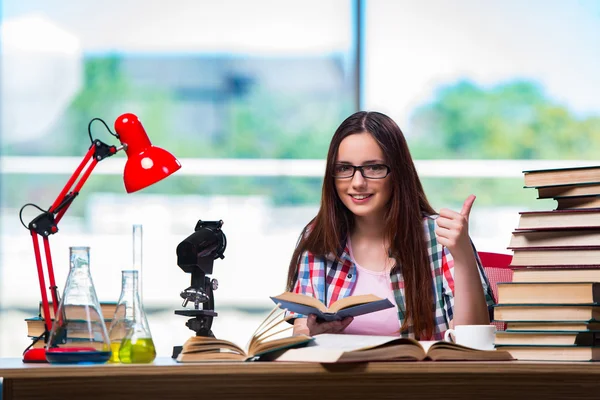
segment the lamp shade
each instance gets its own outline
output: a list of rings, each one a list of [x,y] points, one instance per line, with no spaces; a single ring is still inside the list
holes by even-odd
[[[180,162],[169,152],[159,147],[152,145],[144,128],[136,115],[130,113],[126,113],[117,118],[115,122],[115,130],[122,144],[126,146],[125,150],[128,158],[125,166],[123,179],[127,194],[140,190],[157,182],[165,178],[181,168]]]

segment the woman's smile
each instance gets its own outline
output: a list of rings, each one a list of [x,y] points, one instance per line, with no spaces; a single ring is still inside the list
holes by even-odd
[[[373,194],[350,194],[351,200],[352,198],[353,203],[360,205],[361,204],[365,204],[372,198]]]

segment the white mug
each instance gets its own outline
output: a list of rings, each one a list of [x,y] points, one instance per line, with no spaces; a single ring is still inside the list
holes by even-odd
[[[480,350],[494,350],[496,327],[493,325],[459,325],[453,329],[449,329],[445,332],[444,339],[445,341],[454,342],[461,345]]]

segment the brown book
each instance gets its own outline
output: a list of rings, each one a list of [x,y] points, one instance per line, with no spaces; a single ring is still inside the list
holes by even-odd
[[[567,346],[531,345],[500,345],[496,348],[508,352],[517,360],[532,361],[600,361],[600,347]]]
[[[67,318],[77,320],[84,320],[88,319],[87,316],[90,311],[88,306],[69,305],[65,310]],[[100,305],[103,320],[112,319],[114,315],[117,306],[117,302],[101,302]],[[39,315],[42,319],[46,318],[44,310],[40,302],[39,309]],[[53,307],[51,302],[50,304],[50,318],[54,320],[54,312]]]
[[[349,296],[334,302],[328,307],[316,298],[301,294],[289,292],[285,292],[279,295],[271,297],[272,301],[279,305],[282,309],[286,309],[291,312],[304,315],[315,314],[319,320],[328,321],[342,320],[344,318],[350,316],[352,317],[395,307],[387,298],[383,299],[371,294],[365,295]]]
[[[600,265],[596,269],[586,269],[572,268],[568,269],[558,268],[523,268],[513,269],[512,282],[530,282],[534,283],[541,282],[600,282]]]
[[[600,346],[600,331],[567,332],[559,331],[543,331],[539,332],[531,331],[524,332],[504,331],[500,331],[496,333],[495,341],[495,345],[566,345],[589,346]]]
[[[554,197],[557,202],[557,210],[576,209],[598,209],[597,212],[600,212],[600,195],[585,195],[581,196],[561,197]]]
[[[388,336],[356,335],[341,334],[321,334],[315,336],[315,340],[306,347],[298,349],[290,349],[274,360],[276,361],[336,363],[383,361],[419,361],[423,360],[442,361],[478,361],[491,360],[495,361],[512,360],[511,356],[507,352],[495,350],[479,350],[444,341],[417,341],[413,339]]]
[[[566,197],[586,195],[600,195],[600,182],[595,182],[593,183],[573,184],[538,187],[537,190],[539,199],[553,198],[558,197]]]
[[[529,321],[525,322],[510,322],[506,323],[506,331],[550,331],[571,332],[594,331],[600,331],[600,322],[592,321],[593,322],[585,321]]]
[[[557,321],[600,321],[600,305],[581,305],[559,304],[517,304],[511,305],[503,304],[499,304],[494,307],[494,320],[504,322],[534,322]]]
[[[196,336],[191,337],[183,344],[182,349],[176,360],[181,363],[213,362],[220,361],[249,361],[261,358],[267,358],[291,348],[305,345],[314,339],[309,336],[303,335],[276,337],[293,328],[288,322],[292,317],[281,318],[285,311],[275,312],[279,310],[276,306],[258,327],[252,336],[246,348],[244,349],[232,342],[227,340],[208,337]]]
[[[565,265],[580,266],[597,266],[600,261],[600,247],[581,247],[570,249],[535,249],[522,248],[513,250],[513,256],[510,266],[561,266]]]
[[[511,238],[508,249],[514,249],[527,248],[531,249],[538,248],[562,248],[585,247],[596,246],[600,248],[600,229],[594,229],[589,229],[548,231],[517,231],[513,232]]]
[[[497,283],[498,304],[596,304],[600,303],[600,283],[588,282],[567,283],[559,282],[551,283]]]
[[[582,305],[560,304],[499,304],[494,307],[494,320],[502,322],[534,322],[557,321],[600,321],[600,305]]]
[[[520,212],[519,224],[516,230],[530,230],[567,229],[592,228],[600,228],[600,210],[594,209],[572,209],[568,210],[540,211],[532,211]]]
[[[584,167],[577,167],[550,169],[524,171],[524,179],[526,187],[535,187],[557,185],[567,184],[586,183],[600,182],[600,166],[588,166]]]
[[[34,317],[25,319],[27,326],[27,335],[30,337],[36,337],[40,336],[44,333],[45,329],[45,320],[39,317]],[[79,334],[86,331],[86,329],[74,329],[68,336],[78,338],[77,336],[72,336]],[[105,324],[108,332],[111,323],[111,319],[106,319]],[[81,324],[84,324],[88,323],[84,320],[80,320]]]
[[[84,339],[78,340],[80,339],[73,339],[73,342],[76,342],[78,346],[87,348],[91,347],[99,351],[106,351],[106,346],[105,342],[101,341],[92,341]],[[46,344],[43,339],[37,341],[33,344],[32,348],[44,348]]]

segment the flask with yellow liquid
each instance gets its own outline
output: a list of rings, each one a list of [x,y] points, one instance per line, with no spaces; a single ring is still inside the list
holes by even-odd
[[[121,293],[110,328],[109,335],[112,350],[110,362],[133,363],[150,363],[156,358],[156,352],[148,322],[139,297],[138,290],[138,271],[132,270],[124,270],[122,273],[122,289]]]
[[[134,363],[150,363],[156,358],[156,352],[149,326],[143,307],[140,294],[141,286],[139,276],[141,269],[141,252],[142,230],[141,225],[134,225],[133,231],[134,263],[134,269],[122,271],[122,286],[121,293],[109,331],[109,336],[111,344],[111,357],[109,362]]]

